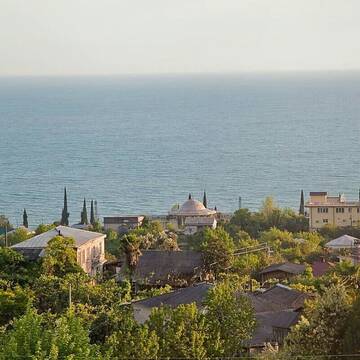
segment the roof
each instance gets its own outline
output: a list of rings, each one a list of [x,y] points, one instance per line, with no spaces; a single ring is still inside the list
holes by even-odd
[[[329,242],[325,244],[325,247],[333,248],[335,249],[350,248],[354,247],[355,244],[358,240],[360,243],[360,240],[352,236],[348,235],[344,235],[340,237],[330,241]]]
[[[273,264],[263,269],[260,273],[261,274],[265,274],[273,272],[280,271],[296,275],[303,273],[305,271],[306,267],[305,265],[292,263],[287,262],[285,263]]]
[[[176,208],[171,210],[170,212],[172,215],[185,216],[207,216],[216,214],[216,210],[207,209],[200,201],[190,198],[178,209]]]
[[[167,283],[171,280],[192,276],[194,276],[202,270],[204,263],[202,252],[188,251],[172,251],[150,250],[143,250],[138,262],[133,273],[132,280],[139,282],[144,282],[148,284],[163,284]]]
[[[327,196],[328,194],[328,192],[310,192],[310,196]]]
[[[138,223],[143,221],[144,220],[144,216],[133,216],[130,215],[126,216],[120,216],[108,217],[104,217],[104,224],[122,224],[128,222]]]
[[[329,271],[334,265],[335,264],[324,261],[316,261],[311,264],[313,276],[315,277],[319,277],[323,275]]]
[[[285,310],[283,311],[272,312],[260,314],[256,314],[257,326],[253,335],[249,342],[249,346],[252,347],[263,346],[267,343],[274,343],[278,341],[275,336],[274,331],[273,333],[274,328],[279,328],[289,330],[291,326],[295,325],[298,322],[300,315],[299,313],[294,311]]]
[[[48,231],[16,244],[11,247],[17,249],[41,249],[46,248],[49,241],[55,237],[60,235],[60,236],[73,238],[75,242],[75,247],[79,247],[87,242],[95,239],[101,237],[105,237],[105,234],[84,230],[74,228],[65,226],[57,226],[57,227]]]
[[[180,305],[194,303],[201,308],[206,298],[209,289],[213,287],[213,285],[206,283],[202,283],[195,285],[150,298],[133,302],[134,315],[136,320],[141,323],[145,322],[150,314],[152,309],[156,307],[165,306],[169,306],[174,308]]]
[[[291,288],[280,284],[278,284],[261,293],[255,295],[255,303],[252,299],[255,309],[257,313],[270,311],[275,310],[287,310],[291,309],[295,310],[303,307],[304,303],[306,299],[310,298],[310,295]],[[266,304],[266,307],[260,307],[256,308],[255,306],[259,306],[259,304]]]
[[[213,217],[187,217],[185,220],[185,225],[190,226],[213,226],[215,222],[216,224],[216,219]]]

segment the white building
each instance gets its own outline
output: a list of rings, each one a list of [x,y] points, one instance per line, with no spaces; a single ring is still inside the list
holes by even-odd
[[[77,261],[84,271],[90,275],[96,275],[96,273],[101,272],[105,259],[105,234],[89,231],[77,229],[65,226],[57,226],[57,227],[44,233],[40,234],[22,242],[14,245],[11,248],[22,253],[27,258],[31,260],[35,260],[44,255],[48,242],[56,236],[60,236],[74,239],[75,244],[74,248],[77,255]]]

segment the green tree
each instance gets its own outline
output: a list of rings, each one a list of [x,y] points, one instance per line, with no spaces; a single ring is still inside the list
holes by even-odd
[[[303,356],[328,355],[332,355],[341,354],[343,346],[343,336],[347,318],[348,319],[350,308],[350,299],[343,285],[332,285],[322,296],[318,296],[316,300],[307,304],[304,314],[299,322],[292,330],[287,338],[285,349],[286,354],[290,357],[296,359],[299,354]]]
[[[21,228],[21,227],[14,230],[9,234],[8,235],[8,245],[10,246],[19,243],[28,239],[29,237],[28,230],[25,228]]]
[[[83,208],[83,209],[81,213],[81,219],[80,223],[84,225],[87,225],[88,223],[87,209],[86,204],[86,200],[84,197]]]
[[[206,320],[209,327],[209,332],[207,348],[211,357],[234,357],[239,356],[245,342],[250,339],[255,329],[256,323],[252,306],[249,300],[240,294],[241,289],[237,289],[226,281],[219,284],[209,291],[208,297],[206,303]]]
[[[90,217],[90,224],[93,226],[95,226],[96,222],[94,208],[94,202],[95,201],[91,200],[91,204]]]
[[[301,195],[300,204],[299,211],[299,215],[305,215],[305,205],[304,192],[305,191],[301,190]]]
[[[232,266],[233,260],[233,256],[235,247],[232,239],[226,231],[221,227],[216,228],[218,229],[205,229],[203,233],[203,237],[201,245],[201,249],[205,255],[205,261],[208,268],[216,273],[218,273],[227,269]]]
[[[158,338],[159,346],[158,356],[162,359],[205,359],[207,355],[205,344],[207,335],[205,319],[203,315],[198,310],[195,304],[181,305],[173,309],[166,307],[155,308],[152,313],[147,323],[149,329],[155,332]]]
[[[348,318],[345,325],[344,339],[344,343],[343,352],[349,354],[356,354],[360,353],[360,294],[358,296],[352,305]]]
[[[74,249],[74,239],[60,236],[56,236],[48,242],[42,262],[42,267],[44,274],[51,275],[60,276],[60,277],[70,273],[82,272],[82,270],[77,263],[77,259],[76,252]]]
[[[57,226],[54,224],[39,224],[37,228],[35,230],[35,234],[38,235],[42,233],[46,232],[55,228]]]
[[[26,228],[28,228],[29,224],[28,226],[28,216],[25,208],[24,207],[23,216],[23,226]]]
[[[60,224],[63,225],[68,226],[69,224],[69,215],[67,201],[67,191],[65,186],[64,191],[64,202],[61,219]]]
[[[18,285],[14,286],[15,287],[10,286],[10,283],[4,281],[0,281],[0,326],[8,323],[14,318],[24,314],[27,308],[32,301],[33,297],[32,291],[28,289],[24,289]]]

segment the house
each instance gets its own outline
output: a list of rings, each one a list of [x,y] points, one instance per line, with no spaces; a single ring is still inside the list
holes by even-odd
[[[319,229],[327,225],[330,225],[338,227],[356,226],[360,225],[360,199],[357,201],[347,201],[344,195],[331,196],[326,192],[310,192],[310,200],[304,205],[308,208],[308,212],[310,229],[315,230]]]
[[[164,294],[146,299],[133,302],[132,305],[134,311],[134,315],[135,319],[138,323],[143,323],[148,319],[150,315],[152,310],[157,307],[164,306],[168,306],[172,308],[175,308],[180,305],[184,305],[188,304],[195,303],[199,309],[202,309],[208,292],[213,286],[213,285],[206,283],[201,283],[192,286],[180,289]]]
[[[329,271],[335,266],[335,264],[327,261],[326,262],[324,258],[323,260],[319,261],[316,261],[311,264],[312,272],[314,277],[320,277],[324,275]]]
[[[174,287],[184,287],[197,282],[201,282],[209,278],[204,269],[204,261],[202,252],[188,251],[172,251],[150,250],[142,250],[137,262],[133,269],[129,268],[127,261],[123,261],[118,276],[118,280],[124,280],[130,277],[133,284],[143,286],[159,286],[170,285]]]
[[[143,216],[119,216],[115,217],[104,217],[104,231],[113,230],[119,233],[126,233],[130,230],[137,228],[141,226],[143,222],[145,217]]]
[[[305,300],[310,299],[312,296],[283,285],[278,284],[262,292],[257,292],[245,294],[249,299],[254,309],[255,315],[257,322],[257,326],[252,337],[248,342],[246,346],[248,353],[254,353],[263,351],[269,343],[276,349],[283,344],[285,338],[293,325],[297,323],[300,317],[304,304]]]
[[[11,248],[21,253],[30,260],[36,260],[45,255],[45,250],[50,240],[57,236],[60,236],[74,239],[75,244],[74,248],[77,255],[77,261],[84,271],[90,275],[96,275],[96,273],[101,272],[105,259],[105,239],[106,235],[97,232],[87,231],[65,226],[57,226],[57,227],[48,231],[33,237],[29,239],[11,246]]]
[[[332,240],[325,244],[325,247],[334,254],[335,254],[340,262],[344,260],[352,262],[355,265],[360,263],[360,239],[348,235],[344,235]]]
[[[273,279],[284,280],[301,274],[305,272],[306,266],[304,265],[287,262],[285,263],[274,264],[265,268],[259,273],[261,278],[261,282],[263,283],[269,279]]]
[[[196,233],[206,228],[208,228],[215,229],[217,225],[217,220],[213,217],[187,217],[185,220],[185,225],[184,234],[189,235],[195,234]]]

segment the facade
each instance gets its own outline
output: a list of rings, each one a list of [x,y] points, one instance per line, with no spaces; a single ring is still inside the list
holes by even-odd
[[[44,233],[40,234],[22,242],[14,245],[11,248],[21,253],[30,260],[36,260],[45,255],[45,250],[49,241],[55,237],[60,236],[74,239],[75,245],[74,249],[75,249],[77,256],[77,261],[84,271],[90,275],[95,275],[99,272],[102,272],[103,265],[105,261],[105,239],[106,235],[100,233],[82,230],[64,226],[57,226],[57,227]]]
[[[187,217],[185,220],[185,226],[184,233],[187,235],[191,235],[196,233],[206,228],[208,228],[215,229],[217,225],[217,220],[213,217]]]
[[[119,216],[115,217],[104,217],[104,227],[105,231],[112,230],[113,230],[119,233],[125,233],[129,231],[130,230],[137,228],[141,226],[144,220],[144,216]]]
[[[309,201],[305,204],[308,209],[309,225],[311,230],[316,230],[328,225],[339,227],[343,227],[360,226],[360,201],[347,201],[344,195],[333,196],[329,196],[327,192],[311,192]]]
[[[289,263],[282,263],[278,264],[274,264],[269,266],[265,268],[259,273],[261,277],[261,282],[263,283],[270,279],[286,280],[298,275],[302,274],[306,270],[306,266],[301,264]]]

